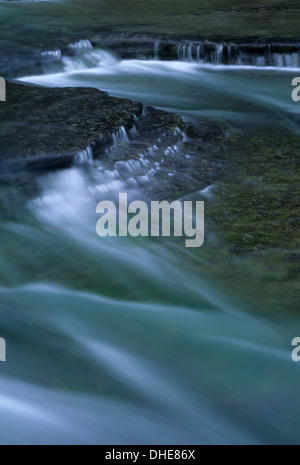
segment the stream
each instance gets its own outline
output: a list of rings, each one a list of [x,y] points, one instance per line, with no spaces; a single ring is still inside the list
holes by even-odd
[[[146,186],[160,183],[160,173],[168,171],[171,176],[185,176],[184,171],[169,170],[173,159],[189,157],[183,139],[175,146],[163,147],[163,141],[153,140],[153,151],[164,152],[159,158],[148,152],[140,157],[108,167],[100,160],[93,159],[92,150],[87,147],[72,168],[38,176],[38,195],[21,200],[17,185],[9,190],[6,207],[14,209],[14,219],[2,218],[0,226],[0,336],[5,337],[7,348],[7,362],[0,365],[0,443],[7,444],[294,444],[299,443],[300,411],[297,399],[300,386],[299,366],[291,358],[291,340],[299,335],[297,316],[292,312],[284,319],[271,318],[272,302],[267,301],[272,294],[276,295],[276,313],[284,314],[286,300],[290,299],[290,288],[275,280],[265,292],[258,282],[272,274],[274,263],[261,263],[260,268],[251,269],[257,255],[236,255],[222,252],[226,247],[210,213],[211,205],[219,200],[215,183],[190,194],[186,198],[206,201],[207,224],[205,244],[195,255],[179,241],[163,239],[107,237],[101,238],[96,235],[96,206],[99,201],[114,199],[119,192],[128,192],[128,198],[149,200]],[[52,87],[95,87],[117,97],[126,98],[179,114],[187,121],[204,118],[213,119],[242,131],[250,127],[270,128],[274,122],[297,136],[299,132],[298,106],[291,99],[291,81],[300,71],[297,57],[286,59],[277,55],[271,67],[262,62],[225,64],[219,59],[209,62],[181,47],[177,60],[162,61],[157,53],[153,59],[122,59],[111,51],[93,47],[87,40],[78,44],[76,54],[64,54],[58,62],[44,64],[42,73],[18,77],[17,82]],[[127,132],[121,128],[109,150],[115,157],[137,144],[139,128]],[[19,201],[10,205],[12,196]]]

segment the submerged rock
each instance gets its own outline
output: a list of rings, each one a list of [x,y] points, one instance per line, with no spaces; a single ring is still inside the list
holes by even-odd
[[[13,84],[7,82],[7,101],[0,104],[0,120],[1,124],[0,133],[0,169],[2,178],[12,172],[26,169],[46,169],[63,168],[72,164],[78,152],[93,144],[95,152],[99,152],[113,142],[113,134],[123,127],[127,130],[133,127],[135,118],[142,113],[143,105],[129,100],[110,97],[107,93],[91,88],[46,88]]]

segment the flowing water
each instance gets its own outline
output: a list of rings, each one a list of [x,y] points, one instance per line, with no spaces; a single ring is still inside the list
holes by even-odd
[[[7,363],[1,365],[0,414],[1,422],[0,443],[193,444],[298,443],[300,426],[298,394],[300,385],[299,366],[291,360],[291,339],[297,336],[297,320],[286,319],[284,324],[261,315],[265,302],[264,292],[251,301],[251,314],[244,311],[243,291],[236,297],[231,283],[242,273],[253,295],[256,291],[248,260],[224,255],[213,243],[214,221],[207,225],[211,238],[195,257],[180,241],[143,238],[99,238],[96,234],[96,205],[102,199],[114,199],[118,192],[128,192],[129,198],[147,199],[147,185],[159,181],[159,171],[167,170],[164,157],[188,157],[184,144],[162,149],[159,141],[153,141],[153,148],[138,159],[116,163],[112,168],[93,158],[91,147],[79,153],[74,168],[39,177],[37,194],[20,199],[19,187],[7,188],[6,209],[14,209],[13,218],[3,218],[0,229],[1,267],[0,274],[1,284],[0,333],[7,341]],[[44,72],[38,75],[21,77],[20,81],[47,86],[92,86],[116,95],[180,113],[186,118],[209,117],[241,127],[251,124],[266,125],[277,120],[293,133],[299,133],[297,108],[291,99],[291,79],[300,69],[287,66],[227,65],[186,59],[188,51],[184,50],[181,59],[165,62],[159,60],[159,44],[155,45],[155,60],[121,60],[106,50],[93,50],[86,41],[83,53],[62,57],[58,64],[45,64]],[[139,129],[129,134],[121,127],[110,150],[115,155],[131,148]],[[213,185],[189,197],[204,200],[209,217],[210,202],[216,201]],[[284,313],[286,295],[278,305]],[[284,288],[278,290],[275,283],[271,292],[284,293]],[[164,156],[155,155],[164,150]]]

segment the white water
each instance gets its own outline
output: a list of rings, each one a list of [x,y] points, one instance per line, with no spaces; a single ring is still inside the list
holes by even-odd
[[[212,64],[180,61],[138,60],[117,60],[113,55],[106,51],[94,49],[86,52],[83,56],[63,57],[62,62],[63,72],[24,77],[20,81],[49,86],[90,86],[105,90],[114,95],[127,98],[162,107],[179,109],[186,113],[191,112],[200,116],[213,116],[211,108],[215,107],[217,102],[218,108],[217,112],[226,118],[233,119],[240,118],[243,114],[247,118],[251,118],[251,110],[247,110],[247,104],[256,103],[269,110],[292,114],[298,114],[297,105],[291,100],[291,79],[300,69],[288,67],[283,68],[254,66]],[[183,91],[183,86],[189,87],[187,92]],[[222,54],[222,49],[218,48],[218,55]]]
[[[87,148],[83,150],[78,152],[75,157],[75,164],[79,165],[84,164],[92,164],[93,162],[93,154],[92,149],[91,147],[87,147]]]

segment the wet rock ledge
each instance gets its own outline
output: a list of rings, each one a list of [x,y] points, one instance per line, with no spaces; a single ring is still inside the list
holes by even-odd
[[[126,162],[137,165],[141,176],[146,175],[152,165],[161,167],[153,175],[157,182],[150,183],[146,190],[154,198],[177,198],[188,193],[203,189],[214,182],[220,170],[219,159],[224,138],[224,128],[212,121],[195,121],[189,119],[185,121],[178,115],[128,100],[111,97],[107,93],[91,88],[48,88],[23,85],[7,82],[7,101],[0,104],[0,185],[10,183],[26,184],[33,182],[39,174],[57,169],[67,168],[74,163],[86,163],[99,159],[102,168],[113,171],[117,166],[120,171],[120,176],[127,176]]]
[[[7,82],[7,102],[0,102],[0,167],[1,179],[12,172],[20,171],[26,169],[52,169],[68,167],[74,160],[78,152],[89,146],[93,146],[93,153],[98,155],[113,142],[112,136],[122,126],[127,130],[133,127],[135,120],[143,112],[143,105],[129,100],[114,98],[99,90],[90,88],[45,88],[33,86],[26,86]]]

